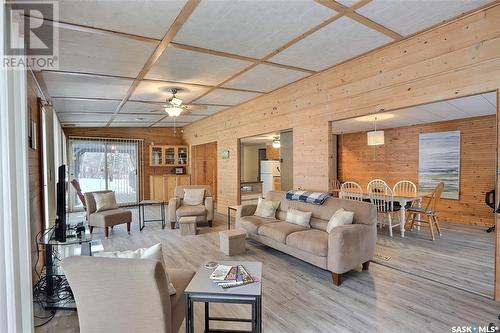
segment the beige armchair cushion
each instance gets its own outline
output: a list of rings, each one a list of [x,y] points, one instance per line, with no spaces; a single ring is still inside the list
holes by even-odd
[[[180,217],[187,216],[196,216],[198,222],[202,222],[213,221],[214,213],[214,208],[211,187],[208,185],[184,185],[175,187],[174,192],[175,197],[174,197],[169,200],[168,211],[168,219],[171,224],[177,222]],[[199,193],[204,192],[204,197],[200,205],[190,205],[185,202],[186,191],[187,192],[192,189],[199,190]],[[190,200],[188,197],[188,203]]]
[[[192,206],[186,205],[182,205],[176,210],[176,214],[179,219],[179,217],[190,216],[201,216],[206,214],[206,208],[204,205]]]
[[[272,223],[261,225],[258,230],[258,234],[272,239],[278,242],[285,244],[286,239],[288,235],[294,232],[306,230],[306,228],[298,225],[285,222],[275,222],[277,223]]]
[[[329,236],[327,232],[319,230],[313,229],[309,230],[294,232],[287,236],[286,241],[287,245],[297,249],[302,250],[317,256],[326,257],[328,254],[328,240]]]
[[[88,221],[90,226],[101,227],[108,227],[124,223],[128,223],[132,222],[132,212],[127,209],[117,208],[119,209],[107,210],[93,213],[88,216]]]
[[[116,209],[118,208],[114,192],[108,192],[104,193],[95,193],[93,194],[96,206],[96,212],[101,212],[107,210]]]
[[[186,205],[195,206],[203,204],[205,195],[205,190],[204,188],[198,189],[191,188],[189,189],[184,189],[184,191],[183,204]]]

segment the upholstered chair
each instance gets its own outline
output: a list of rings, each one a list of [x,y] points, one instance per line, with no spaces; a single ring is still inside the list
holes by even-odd
[[[184,291],[194,275],[194,271],[182,269],[167,269],[168,275],[176,290],[176,294],[169,296],[167,279],[163,265],[159,261],[151,259],[134,259],[73,256],[65,259],[62,265],[75,299],[81,333],[97,332],[116,333],[135,333],[139,332],[160,333],[177,333],[184,319],[185,311],[185,302]]]
[[[186,185],[175,187],[174,193],[174,197],[169,200],[168,209],[168,218],[172,229],[175,228],[176,223],[180,217],[191,216],[196,217],[196,223],[207,223],[211,228],[214,214],[214,207],[211,187],[208,185]],[[198,205],[188,205],[183,202],[185,189],[205,189],[204,199],[202,204]]]
[[[95,193],[109,193],[113,191],[104,190],[106,191],[85,192],[84,196],[85,198],[87,219],[90,231],[92,233],[94,227],[104,228],[106,238],[110,237],[109,236],[109,228],[111,228],[115,225],[126,223],[128,233],[130,233],[130,228],[132,220],[132,213],[129,209],[119,208],[101,211],[97,213],[96,202],[94,196]]]

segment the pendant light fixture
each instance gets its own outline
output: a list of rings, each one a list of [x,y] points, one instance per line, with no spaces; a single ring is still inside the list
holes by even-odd
[[[369,146],[374,146],[383,145],[385,142],[384,135],[384,131],[382,130],[377,131],[376,125],[377,117],[375,117],[374,120],[374,130],[372,131],[367,132],[367,141]]]

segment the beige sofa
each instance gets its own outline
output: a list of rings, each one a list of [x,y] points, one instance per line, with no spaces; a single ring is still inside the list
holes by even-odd
[[[171,228],[174,229],[175,225],[179,218],[189,216],[196,217],[196,223],[207,223],[211,228],[214,214],[214,209],[212,193],[210,185],[185,185],[175,187],[174,192],[174,197],[169,200],[168,209],[168,219],[171,224]],[[184,189],[201,189],[201,188],[205,189],[204,204],[195,206],[183,204]]]
[[[332,272],[333,281],[335,285],[340,285],[342,280],[342,274],[362,265],[364,270],[368,269],[369,262],[375,254],[377,213],[375,206],[369,203],[333,198],[328,199],[323,205],[318,205],[286,200],[286,192],[270,191],[265,199],[281,202],[274,218],[264,218],[253,216],[257,205],[243,205],[238,208],[236,215],[236,227],[246,230],[249,238],[298,258],[314,265]],[[353,224],[334,228],[330,233],[326,233],[326,227],[330,218],[339,208],[354,212]],[[285,222],[288,208],[294,208],[299,210],[312,212],[310,229],[297,225]]]

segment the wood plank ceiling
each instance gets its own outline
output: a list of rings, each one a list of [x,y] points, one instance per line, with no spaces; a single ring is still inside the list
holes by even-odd
[[[237,1],[183,0],[131,0],[124,2],[113,0],[59,0],[59,17],[45,22],[59,27],[59,69],[34,73],[48,100],[53,105],[63,126],[98,127],[171,127],[174,123],[161,108],[164,101],[171,97],[170,88],[179,89],[177,96],[189,105],[188,111],[177,119],[177,126],[183,126],[354,58],[487,5],[491,0],[436,0],[403,2],[394,0],[294,0],[241,0]]]

